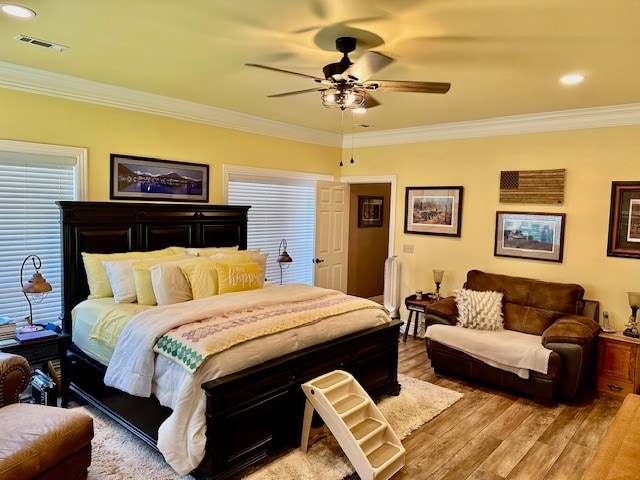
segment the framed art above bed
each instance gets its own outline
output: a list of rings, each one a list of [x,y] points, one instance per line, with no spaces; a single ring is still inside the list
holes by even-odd
[[[209,202],[209,166],[205,164],[200,164],[118,154],[110,154],[110,198],[114,200],[145,200],[203,202]]]

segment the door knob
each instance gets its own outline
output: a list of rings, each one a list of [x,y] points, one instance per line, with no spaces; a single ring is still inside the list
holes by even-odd
[[[314,263],[323,263],[324,261],[324,260],[317,258],[315,260],[314,258]]]

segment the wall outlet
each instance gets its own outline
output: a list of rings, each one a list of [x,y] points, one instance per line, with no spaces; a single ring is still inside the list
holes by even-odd
[[[411,254],[414,253],[414,245],[408,244],[404,244],[403,247],[403,253],[407,253]]]

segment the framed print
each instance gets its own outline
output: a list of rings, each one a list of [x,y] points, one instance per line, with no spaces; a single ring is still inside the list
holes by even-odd
[[[612,182],[611,205],[610,210],[609,233],[607,255],[632,258],[640,258],[640,182],[630,181],[620,181],[616,182]]]
[[[499,256],[520,258],[556,262],[562,262],[563,256],[565,214],[512,212],[500,212],[496,213],[496,229],[494,255]]]
[[[209,196],[209,166],[207,165],[117,154],[111,154],[110,177],[110,198],[114,200],[143,200],[208,202]]]
[[[461,223],[463,190],[463,186],[447,186],[445,187],[406,187],[406,193],[404,233],[410,233],[461,237]]]
[[[383,227],[383,203],[384,197],[380,196],[358,196],[358,228],[373,227]]]

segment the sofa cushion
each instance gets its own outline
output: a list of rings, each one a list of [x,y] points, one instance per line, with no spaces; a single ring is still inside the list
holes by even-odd
[[[465,289],[458,289],[453,292],[458,312],[457,321],[457,325],[466,328],[485,330],[503,330],[503,325],[502,303],[503,294],[499,292],[489,291],[477,291]]]
[[[584,290],[580,285],[539,281],[539,280],[488,273],[477,270],[470,270],[464,288],[479,291],[497,291],[503,293],[504,312],[504,328],[536,335],[540,335],[554,322],[561,316],[570,315],[580,315]]]

